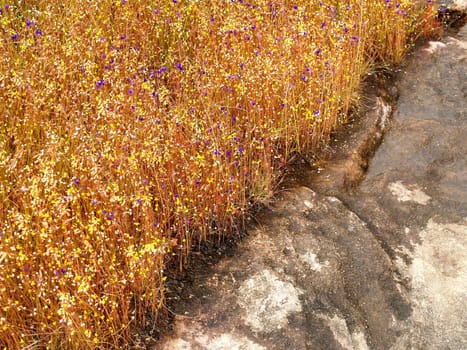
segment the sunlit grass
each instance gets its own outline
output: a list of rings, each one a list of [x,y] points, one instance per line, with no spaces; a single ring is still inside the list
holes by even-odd
[[[273,193],[279,172],[294,153],[310,151],[348,117],[349,108],[357,102],[361,78],[372,65],[397,65],[418,34],[431,34],[433,11],[431,2],[381,0],[359,1],[268,0],[176,1],[111,0],[54,2],[45,0],[0,2],[0,345],[10,349],[24,348],[80,349],[125,347],[135,327],[145,327],[147,312],[157,316],[164,304],[165,264],[174,257],[183,261],[193,242],[209,236],[228,234],[252,201],[266,201]]]

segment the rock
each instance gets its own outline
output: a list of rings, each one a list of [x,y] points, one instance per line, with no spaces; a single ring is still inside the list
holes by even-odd
[[[438,1],[438,2],[441,6],[443,5],[452,10],[462,11],[463,12],[467,11],[467,0],[446,0],[442,1]]]

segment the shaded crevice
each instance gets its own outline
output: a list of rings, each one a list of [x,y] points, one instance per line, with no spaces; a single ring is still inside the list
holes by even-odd
[[[344,175],[342,186],[345,191],[358,186],[364,178],[366,172],[369,166],[369,162],[375,153],[381,143],[392,113],[392,109],[391,105],[385,102],[382,97],[377,97],[376,102],[375,113],[377,117],[367,134],[362,138],[355,150],[350,157],[350,168],[348,173]]]
[[[310,165],[305,162],[301,164],[293,164],[288,174],[284,187],[307,186],[322,195],[338,196],[342,193],[352,193],[364,179],[371,160],[384,138],[385,133],[389,130],[393,112],[399,93],[396,83],[397,78],[395,73],[387,70],[381,70],[373,73],[367,77],[364,83],[365,101],[357,118],[352,119],[348,124],[343,125],[332,134],[330,144],[317,151],[315,161]]]

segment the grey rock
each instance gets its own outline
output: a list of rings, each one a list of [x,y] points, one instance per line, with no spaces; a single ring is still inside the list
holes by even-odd
[[[463,11],[467,11],[467,0],[441,0],[443,1],[438,1],[438,4],[441,6],[445,6],[450,9],[454,10]]]

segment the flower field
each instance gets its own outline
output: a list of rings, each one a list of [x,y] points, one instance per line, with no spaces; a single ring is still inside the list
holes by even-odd
[[[396,66],[418,36],[431,34],[435,26],[432,1],[384,0],[250,0],[96,0],[92,1],[0,0],[0,349],[110,349],[127,347],[134,329],[147,326],[147,314],[157,315],[164,310],[165,265],[176,258],[182,264],[194,243],[213,235],[229,235],[253,202],[265,202],[271,197],[281,169],[293,154],[312,151],[317,144],[325,141],[331,130],[347,120],[350,108],[357,104],[361,79],[371,68]]]

